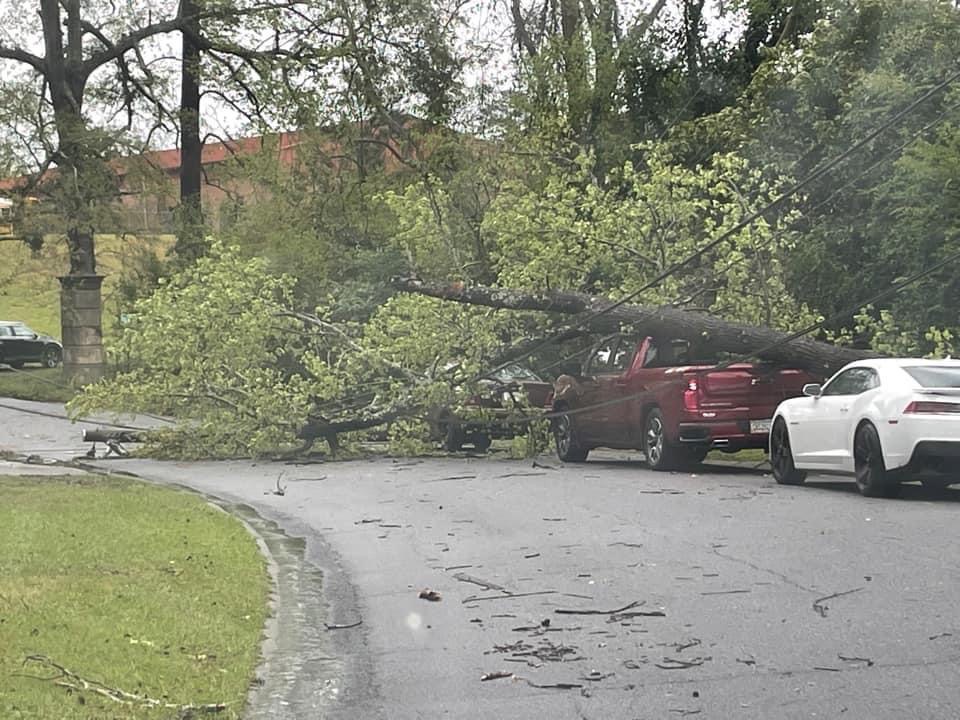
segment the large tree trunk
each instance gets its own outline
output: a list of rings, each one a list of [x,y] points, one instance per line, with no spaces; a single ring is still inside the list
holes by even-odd
[[[202,144],[200,136],[200,89],[199,84],[200,62],[200,50],[195,39],[199,36],[201,30],[199,20],[191,20],[182,35],[180,126],[181,142],[180,165],[180,214],[176,251],[182,260],[191,261],[203,254],[204,244],[204,230],[201,195],[202,173]],[[196,0],[181,0],[181,14],[190,18],[197,14]]]
[[[605,298],[570,292],[531,293],[515,289],[474,286],[428,284],[418,280],[403,279],[394,281],[394,286],[399,290],[458,302],[512,310],[534,310],[567,315],[585,315],[583,319],[587,326],[600,332],[609,332],[612,324],[630,326],[635,332],[663,338],[683,338],[709,347],[715,350],[738,354],[752,354],[761,359],[786,366],[804,369],[816,374],[828,375],[849,362],[867,357],[875,357],[878,353],[835,346],[803,337],[778,346],[788,335],[781,331],[726,321],[705,313],[681,310],[671,307],[651,307],[629,304],[619,305],[603,315],[590,316],[615,304]]]

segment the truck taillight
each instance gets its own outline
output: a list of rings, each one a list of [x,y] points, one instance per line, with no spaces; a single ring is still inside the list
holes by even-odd
[[[952,413],[960,413],[960,403],[941,402],[929,401],[911,401],[904,410],[904,414],[929,414]]]
[[[696,411],[699,406],[699,387],[697,379],[689,379],[686,390],[684,392],[684,409],[690,411]]]

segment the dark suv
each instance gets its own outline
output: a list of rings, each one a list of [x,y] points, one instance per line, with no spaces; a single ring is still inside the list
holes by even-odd
[[[53,368],[59,365],[62,359],[62,345],[53,338],[49,336],[39,334],[20,322],[0,321],[0,363],[8,365],[14,368],[20,368],[26,363],[37,363],[49,368]]]

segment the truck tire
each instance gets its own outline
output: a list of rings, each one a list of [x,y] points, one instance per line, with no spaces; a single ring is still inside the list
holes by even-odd
[[[658,407],[654,407],[647,414],[644,421],[643,448],[648,466],[652,469],[658,471],[666,471],[675,469],[682,465],[684,460],[682,449],[668,440],[662,412]]]
[[[476,451],[480,453],[486,453],[489,449],[491,445],[491,438],[486,432],[477,432],[471,439]]]
[[[589,453],[589,449],[582,447],[578,438],[573,417],[567,414],[562,414],[553,419],[553,426],[556,448],[558,457],[562,462],[580,463],[585,461]],[[555,411],[562,412],[567,409],[566,406],[558,406]]]

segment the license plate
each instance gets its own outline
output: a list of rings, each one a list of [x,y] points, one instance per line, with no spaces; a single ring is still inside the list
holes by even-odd
[[[762,420],[750,420],[750,434],[767,434],[770,432],[771,424],[771,420],[767,419]]]

